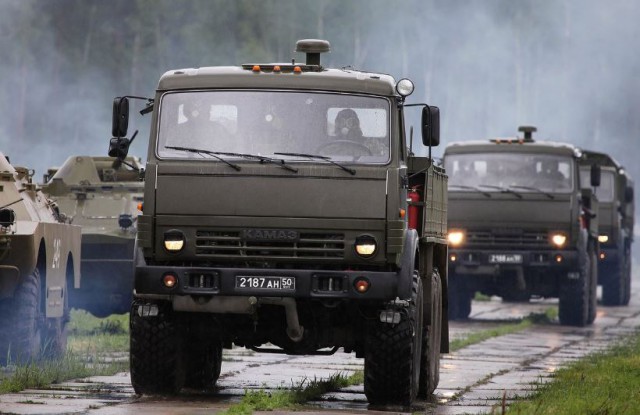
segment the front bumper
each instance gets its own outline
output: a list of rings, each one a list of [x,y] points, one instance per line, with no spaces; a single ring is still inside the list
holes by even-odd
[[[397,298],[400,273],[392,272],[358,271],[329,271],[298,269],[227,268],[174,267],[166,266],[137,265],[135,270],[134,287],[136,296],[143,298],[170,298],[174,296],[242,296],[269,297],[290,297],[300,299],[344,299],[389,301]],[[236,276],[249,277],[286,277],[295,279],[295,289],[249,288],[236,288]],[[171,273],[178,278],[176,285],[171,288],[166,288],[162,282],[164,275]],[[370,284],[369,289],[363,293],[358,292],[354,285],[357,279],[367,279]]]
[[[497,275],[501,269],[534,269],[556,271],[570,271],[578,268],[578,250],[514,250],[510,251],[499,249],[453,249],[449,248],[449,270],[453,273],[463,275]],[[504,261],[495,261],[496,254],[503,256]],[[508,261],[518,257],[520,261]]]

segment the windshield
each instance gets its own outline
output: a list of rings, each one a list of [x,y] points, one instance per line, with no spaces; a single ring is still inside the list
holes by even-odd
[[[611,171],[601,170],[601,179],[600,186],[595,189],[597,197],[600,202],[613,202],[614,198],[614,173]],[[581,186],[584,188],[590,188],[590,168],[584,169],[583,167],[580,171],[581,181]]]
[[[205,158],[202,153],[182,151],[173,147],[189,148],[216,152],[235,153],[279,157],[275,153],[298,153],[325,156],[334,161],[363,164],[388,162],[390,157],[389,118],[389,100],[382,98],[341,94],[282,91],[197,91],[165,94],[161,99],[157,153],[160,158]],[[328,162],[320,158],[300,157],[288,155],[301,161]],[[224,158],[236,158],[240,156],[228,155]]]
[[[573,190],[573,175],[574,169],[573,159],[569,157],[546,154],[522,153],[475,153],[447,155],[445,159],[446,170],[449,177],[449,187],[456,190],[467,191],[489,191],[494,188],[515,190],[519,193],[536,192],[568,193]]]

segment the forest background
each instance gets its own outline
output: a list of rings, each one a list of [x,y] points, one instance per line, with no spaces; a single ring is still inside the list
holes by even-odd
[[[333,51],[322,58],[325,65],[352,68],[389,73],[398,79],[409,76],[417,86],[411,101],[440,106],[442,118],[442,146],[434,152],[440,155],[444,145],[454,141],[516,136],[518,125],[537,125],[539,138],[561,141],[612,154],[640,183],[640,47],[640,1],[629,0],[357,0],[0,0],[0,149],[15,164],[34,168],[40,176],[48,167],[60,165],[70,154],[106,155],[110,134],[112,98],[121,95],[153,96],[159,75],[170,69],[255,62],[283,62],[304,57],[293,52],[296,39],[317,38],[330,40]],[[149,117],[131,117],[132,129],[141,130],[130,153],[146,158]]]

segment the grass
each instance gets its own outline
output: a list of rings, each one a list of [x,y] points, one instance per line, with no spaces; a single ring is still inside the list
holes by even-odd
[[[452,340],[450,343],[450,351],[456,351],[468,346],[478,343],[491,338],[514,333],[521,331],[535,324],[546,324],[553,320],[557,317],[557,308],[550,308],[544,312],[546,313],[533,313],[521,320],[513,323],[507,323],[496,328],[469,334],[468,336],[458,339]]]
[[[273,392],[268,392],[263,390],[253,391],[246,391],[242,399],[239,403],[233,405],[221,413],[223,415],[247,415],[251,414],[255,411],[271,411],[279,409],[296,409],[306,402],[317,399],[329,392],[338,390],[351,385],[362,384],[364,381],[364,375],[362,371],[357,371],[348,377],[340,373],[335,374],[324,380],[316,380],[310,381],[306,379],[290,390],[277,390]]]
[[[623,340],[609,350],[594,354],[557,371],[553,381],[539,386],[535,394],[526,401],[519,401],[510,406],[507,413],[520,415],[573,414],[591,414],[595,415],[622,414],[637,414],[640,400],[640,333]]]
[[[95,317],[83,311],[72,310],[71,319],[68,325],[69,334],[67,352],[62,358],[51,360],[35,361],[22,363],[18,362],[10,363],[0,374],[0,393],[7,393],[16,392],[29,388],[45,388],[54,383],[58,383],[71,379],[92,376],[109,375],[128,370],[128,361],[108,359],[104,354],[118,352],[127,352],[129,347],[128,324],[128,315],[116,315],[101,319]]]

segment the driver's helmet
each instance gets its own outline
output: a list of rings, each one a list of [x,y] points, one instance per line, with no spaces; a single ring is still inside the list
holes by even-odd
[[[340,111],[337,115],[335,121],[335,127],[336,135],[339,136],[350,139],[353,138],[362,138],[362,132],[360,128],[360,122],[356,112],[352,109],[347,108]]]

